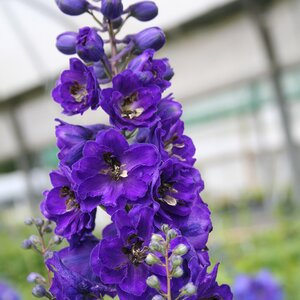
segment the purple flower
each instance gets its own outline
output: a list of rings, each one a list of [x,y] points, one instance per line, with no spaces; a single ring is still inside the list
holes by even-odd
[[[163,91],[171,85],[169,81],[171,79],[173,71],[168,62],[168,59],[164,58],[165,59],[153,59],[155,51],[151,49],[146,50],[140,55],[135,58],[129,63],[128,68],[136,73],[142,81],[146,84],[154,84],[160,87]]]
[[[207,266],[202,269],[197,275],[197,277],[194,283],[197,288],[197,295],[192,297],[191,296],[191,300],[205,300],[209,299],[222,300],[232,300],[233,296],[229,286],[227,285],[221,285],[221,286],[216,282],[216,278],[218,269],[218,263],[213,269],[211,273],[207,274]],[[256,297],[255,299],[259,300]]]
[[[254,277],[249,276],[245,275],[241,275],[236,278],[233,289],[234,295],[236,300],[270,300],[268,299],[277,300],[284,300],[284,294],[282,288],[278,282],[273,277],[271,273],[266,270],[262,270]]]
[[[164,32],[158,27],[152,27],[143,30],[138,33],[132,37],[132,40],[135,46],[135,52],[139,54],[148,49],[152,49],[156,51],[163,47],[165,43],[166,38]]]
[[[117,232],[117,236],[105,237],[94,249],[91,256],[91,264],[94,272],[99,275],[102,281],[107,284],[116,284],[118,290],[122,291],[130,295],[139,296],[143,294],[147,289],[146,280],[148,276],[148,267],[145,262],[148,251],[148,245],[153,229],[153,210],[149,208],[142,208],[134,207],[128,214],[122,210],[118,210],[112,217]]]
[[[85,66],[81,61],[73,57],[70,61],[70,70],[67,70],[62,73],[55,87],[52,92],[53,99],[57,102],[63,107],[63,111],[66,115],[83,114],[83,112],[90,108],[95,109],[100,105],[100,100],[99,95],[100,89],[93,71],[93,68]]]
[[[105,129],[108,129],[109,127],[105,125],[99,124],[87,126],[74,125],[70,124],[58,119],[56,119],[60,124],[56,126],[56,131],[57,145],[60,150],[58,157],[62,163],[67,165],[70,167],[77,161],[82,157],[82,151],[85,144],[88,140],[94,140],[98,132]]]
[[[209,234],[212,230],[212,225],[210,217],[210,212],[206,204],[204,203],[197,197],[193,207],[191,208],[191,212],[186,220],[179,225],[179,228],[182,234],[197,251],[202,251],[201,250],[205,249]]]
[[[112,20],[117,18],[120,17],[123,11],[123,5],[121,0],[102,0],[101,9],[101,13],[108,19]]]
[[[56,42],[56,46],[58,50],[64,54],[71,55],[76,53],[76,45],[77,33],[75,32],[64,32],[57,37]]]
[[[105,206],[116,206],[119,198],[126,198],[135,201],[145,195],[150,185],[152,179],[152,175],[157,167],[160,159],[157,149],[153,145],[139,144],[134,144],[129,146],[123,135],[118,131],[114,129],[108,129],[100,132],[97,136],[95,141],[88,141],[85,145],[83,151],[83,158],[76,163],[73,168],[73,177],[79,186],[78,191],[82,198],[91,197],[101,197],[100,203],[95,203],[95,205],[101,204]]]
[[[161,98],[161,92],[158,86],[152,85],[143,86],[143,84],[133,72],[129,70],[127,70],[114,77],[113,82],[113,88],[108,88],[102,91],[102,95],[103,99],[102,103],[102,107],[110,116],[110,122],[120,129],[129,130],[133,130],[138,127],[153,126],[157,121],[157,115],[156,117],[157,106]]]
[[[80,15],[87,11],[88,6],[88,2],[85,0],[56,0],[56,3],[62,12],[68,15],[77,16],[75,15]]]
[[[86,62],[96,62],[100,60],[104,55],[103,42],[102,38],[98,35],[96,30],[93,28],[88,27],[84,27],[79,30],[79,31],[76,42],[76,51],[79,57]]]
[[[4,299],[11,300],[21,300],[21,298],[17,292],[9,285],[6,283],[2,281],[0,281],[0,299],[6,300]]]
[[[92,271],[90,265],[90,255],[93,248],[97,245],[98,240],[92,236],[85,239],[83,242],[79,243],[73,248],[67,247],[57,252],[54,252],[52,257],[46,261],[48,268],[55,274],[49,291],[55,296],[57,300],[74,299],[90,300],[95,299],[95,296],[99,297],[101,295],[108,294],[114,297],[115,293],[115,289],[109,286],[105,286],[100,280]]]
[[[193,165],[195,161],[193,157],[195,153],[195,148],[191,139],[183,134],[184,128],[184,123],[180,119],[182,112],[181,105],[169,96],[163,99],[159,102],[157,114],[161,121],[151,128],[141,128],[137,134],[136,141],[140,143],[150,143],[156,145],[159,150],[162,157],[165,160],[171,157],[172,158],[188,164]]]
[[[41,206],[42,213],[49,219],[55,222],[56,226],[55,230],[56,234],[66,237],[68,239],[80,237],[92,231],[95,225],[95,218],[96,210],[92,210],[91,212],[83,212],[81,207],[82,203],[77,194],[74,187],[74,184],[71,178],[71,172],[69,168],[65,166],[61,166],[59,170],[50,173],[50,177],[53,188],[49,191],[45,192],[45,198]]]
[[[152,1],[141,1],[143,2],[138,2],[129,6],[126,10],[125,12],[127,12],[133,17],[139,20],[140,21],[149,21],[153,19],[157,16],[158,12],[158,8],[156,4]]]
[[[199,198],[198,194],[203,190],[204,184],[198,171],[194,168],[188,165],[173,159],[167,159],[161,166],[156,175],[156,179],[154,179],[153,198],[156,202],[155,208],[158,209],[156,221],[157,220],[159,224],[176,224],[177,226],[182,223],[185,224],[188,217],[191,213],[191,209],[195,202]]]

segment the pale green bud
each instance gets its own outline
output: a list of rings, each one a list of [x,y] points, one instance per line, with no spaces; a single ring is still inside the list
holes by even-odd
[[[171,241],[172,239],[176,238],[178,234],[177,233],[174,229],[170,229],[167,233],[167,241]]]
[[[182,276],[183,274],[183,270],[182,268],[178,266],[178,267],[175,268],[172,272],[172,277],[178,278]]]
[[[153,241],[152,241],[149,246],[149,247],[152,251],[156,251],[161,253],[165,253],[166,250],[164,245],[160,243]]]
[[[160,283],[157,277],[158,276],[153,275],[149,277],[148,277],[146,281],[146,282],[148,286],[157,290],[160,290]]]
[[[164,223],[161,227],[161,229],[166,235],[167,233],[168,232],[170,228],[169,229],[169,225],[165,224]]]
[[[174,255],[171,257],[171,261],[173,268],[175,268],[181,265],[183,261],[182,257],[178,255]]]
[[[152,234],[151,241],[157,242],[164,241],[163,237],[161,235],[157,234]]]
[[[181,291],[181,295],[192,295],[196,294],[197,290],[196,286],[191,282],[187,284],[179,291]]]
[[[151,253],[149,253],[146,258],[145,260],[148,265],[161,264],[161,260],[155,255]]]
[[[187,246],[183,244],[179,244],[173,251],[173,254],[182,256],[186,254],[188,251],[188,250]]]

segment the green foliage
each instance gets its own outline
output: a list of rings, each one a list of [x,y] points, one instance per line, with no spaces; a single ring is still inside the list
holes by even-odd
[[[1,224],[0,227],[0,239],[1,243],[0,250],[0,278],[10,283],[14,288],[20,292],[24,299],[32,299],[31,290],[33,286],[26,281],[27,275],[31,272],[37,272],[45,276],[45,269],[42,258],[41,256],[31,250],[25,250],[21,248],[22,241],[35,232],[33,227],[20,226],[18,227],[8,227]]]
[[[300,299],[300,287],[299,283],[300,273],[300,221],[293,221],[292,215],[287,220],[283,219],[276,224],[268,229],[263,230],[258,226],[256,231],[252,232],[246,228],[242,231],[239,228],[241,238],[237,238],[233,231],[228,228],[229,232],[225,233],[226,228],[223,228],[224,232],[223,240],[216,245],[212,245],[210,248],[213,262],[221,261],[218,278],[220,282],[224,282],[232,284],[236,275],[240,273],[250,273],[254,274],[264,268],[269,269],[282,284],[288,300]],[[230,238],[230,232],[233,233]]]

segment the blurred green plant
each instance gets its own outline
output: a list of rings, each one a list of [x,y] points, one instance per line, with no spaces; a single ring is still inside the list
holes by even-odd
[[[300,273],[300,224],[295,215],[290,215],[285,217],[281,216],[277,223],[266,228],[258,226],[250,228],[246,227],[235,230],[227,224],[218,232],[214,232],[215,235],[222,235],[222,240],[210,246],[213,262],[221,258],[221,264],[218,277],[220,283],[225,282],[232,284],[236,276],[240,273],[247,273],[254,274],[262,269],[266,269],[270,270],[283,286],[286,296],[286,300],[291,300],[300,299],[300,287],[299,283]]]

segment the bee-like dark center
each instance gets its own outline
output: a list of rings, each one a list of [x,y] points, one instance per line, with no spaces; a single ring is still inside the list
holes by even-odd
[[[127,171],[122,168],[123,167],[118,159],[110,153],[104,153],[103,156],[104,161],[106,162],[109,167],[109,169],[104,171],[104,173],[109,173],[113,179],[117,181],[118,180],[122,177],[122,178],[127,177]]]
[[[159,195],[158,200],[167,204],[171,206],[176,206],[178,201],[174,196],[173,198],[173,194],[177,193],[178,191],[173,187],[174,183],[166,182],[162,181],[160,186],[158,188],[158,193]]]
[[[122,117],[132,119],[139,116],[143,113],[144,109],[141,107],[135,107],[134,103],[137,101],[138,97],[138,93],[136,92],[124,98],[122,105],[121,104],[122,110]]]
[[[127,255],[129,260],[130,260],[133,265],[137,266],[144,262],[146,258],[149,251],[149,249],[147,246],[143,246],[144,242],[145,241],[138,239],[140,238],[136,238],[136,235],[131,235],[128,240],[136,240],[132,243],[129,243],[131,244],[127,247],[123,247],[122,250],[122,252]]]
[[[76,102],[80,103],[88,93],[86,89],[86,86],[84,85],[79,84],[76,80],[70,88],[70,92],[71,94],[74,98]]]
[[[65,186],[63,186],[60,190],[60,197],[62,198],[66,198],[65,202],[66,206],[66,210],[67,212],[70,211],[80,209],[80,205],[79,204],[76,200],[75,193],[69,187]]]

